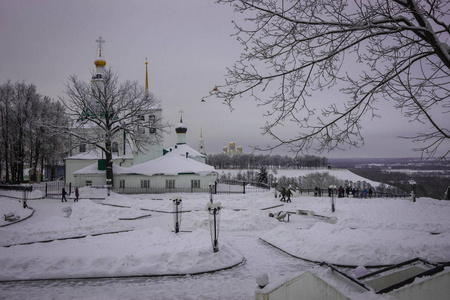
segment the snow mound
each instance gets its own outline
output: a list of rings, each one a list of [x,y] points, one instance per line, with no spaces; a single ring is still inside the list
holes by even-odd
[[[0,280],[29,279],[61,278],[104,277],[117,276],[162,275],[189,274],[209,271],[232,266],[241,262],[244,258],[225,242],[220,244],[218,253],[213,253],[209,233],[202,230],[191,233],[176,234],[157,228],[150,230],[139,230],[132,232],[116,234],[114,238],[110,236],[89,236],[83,239],[56,241],[48,243],[9,247],[4,249],[0,261],[2,268],[0,275]]]

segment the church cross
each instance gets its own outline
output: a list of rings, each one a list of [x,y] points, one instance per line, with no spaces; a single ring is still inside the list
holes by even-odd
[[[180,112],[180,121],[182,124],[182,114],[184,111],[182,109],[178,112]]]
[[[99,44],[98,45],[100,53],[100,57],[101,56],[102,44],[106,42],[105,41],[101,36],[95,41]]]

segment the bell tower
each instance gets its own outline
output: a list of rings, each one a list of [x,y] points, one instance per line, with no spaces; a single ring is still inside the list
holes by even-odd
[[[151,142],[144,144],[145,151],[141,153],[134,151],[133,158],[134,164],[138,164],[154,159],[158,157],[163,156],[163,140],[160,133],[157,132],[159,126],[162,121],[162,109],[159,105],[155,105],[146,109],[140,110],[137,116],[141,122],[149,123],[150,126],[143,127],[140,129],[142,134],[150,137]],[[145,96],[148,97],[150,96],[148,81],[148,60],[146,57],[145,66]]]
[[[202,134],[202,130],[201,128],[200,137],[199,143],[198,145],[198,149],[199,153],[204,154],[202,155],[206,155],[206,154],[204,146],[204,140]]]
[[[98,45],[98,56],[94,62],[96,68],[95,72],[92,77],[92,81],[91,79],[92,84],[97,83],[103,83],[104,74],[106,62],[103,58],[102,55],[102,44],[106,41],[100,36],[96,41]]]

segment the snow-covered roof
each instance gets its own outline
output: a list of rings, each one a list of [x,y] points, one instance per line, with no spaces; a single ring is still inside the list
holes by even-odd
[[[200,153],[186,144],[178,144],[165,150],[169,152],[168,154],[170,153],[186,157],[186,152],[190,153],[189,154],[189,157],[199,157],[206,158],[206,156]]]
[[[114,166],[113,171],[116,174],[139,174],[148,176],[159,175],[176,175],[186,173],[194,173],[203,176],[207,175],[215,171],[214,167],[200,162],[190,158],[186,158],[186,156],[182,156],[175,153],[169,153],[161,157],[130,167],[122,167]]]
[[[187,128],[184,123],[180,122],[175,128]]]
[[[93,164],[92,164],[77,171],[73,172],[74,175],[79,175],[96,174],[106,174],[106,170],[98,170],[98,164],[97,162]]]
[[[88,160],[93,159],[91,160],[98,159],[102,159],[102,154],[98,149],[95,149],[80,153],[79,154],[64,158],[67,160],[67,159],[82,160]]]
[[[136,174],[148,176],[159,175],[173,175],[194,173],[201,176],[205,176],[215,171],[214,167],[197,161],[193,159],[184,157],[173,153],[169,153],[164,156],[139,164],[129,167],[122,167],[114,164],[113,171],[114,174]],[[89,174],[102,174],[106,172],[103,170],[98,170],[98,165],[95,163],[73,173],[74,175]]]

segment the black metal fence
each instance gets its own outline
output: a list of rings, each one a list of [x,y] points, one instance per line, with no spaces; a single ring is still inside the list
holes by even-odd
[[[362,198],[404,198],[409,197],[412,195],[400,190],[393,192],[378,191],[374,190],[371,194],[364,195],[362,191],[358,191],[349,195],[348,196],[345,192],[342,197]],[[301,189],[297,189],[296,192],[302,195],[326,196],[330,196],[329,195],[328,189],[320,189],[316,190],[315,188],[303,188]]]
[[[63,181],[49,181],[51,182],[47,182],[35,183],[31,185],[34,191],[35,190],[39,190],[43,192],[46,198],[47,197],[60,197],[62,194],[62,188],[66,188],[65,189],[68,195],[70,195],[72,191],[71,183],[67,184]]]
[[[32,186],[14,185],[2,185],[4,184],[0,185],[0,195],[3,196],[20,199],[26,200],[27,198],[27,193],[32,191],[33,190]],[[18,193],[13,193],[13,195],[10,194],[12,193],[7,193],[10,191],[20,192]]]
[[[270,190],[270,186],[264,183],[258,182],[253,182],[233,180],[222,180],[217,182],[216,183],[214,193],[217,194],[237,194],[241,193],[242,194],[251,193],[262,192]]]

